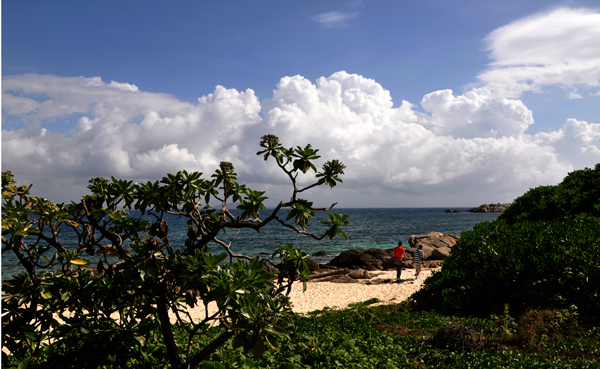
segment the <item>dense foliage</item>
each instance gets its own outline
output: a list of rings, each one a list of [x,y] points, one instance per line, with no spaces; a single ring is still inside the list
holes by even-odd
[[[505,220],[510,224],[526,221],[551,220],[560,219],[579,214],[587,214],[600,217],[600,163],[593,169],[587,168],[570,173],[561,183],[555,186],[541,186],[530,190],[515,200],[513,204],[500,215],[498,219]]]
[[[441,272],[435,273],[426,281],[423,288],[413,296],[416,306],[429,310],[434,309],[445,313],[478,316],[486,316],[500,312],[507,304],[515,313],[520,314],[531,308],[566,308],[574,304],[585,319],[600,323],[600,216],[600,164],[593,169],[586,169],[572,172],[558,186],[546,186],[533,189],[517,199],[498,220],[477,224],[472,231],[463,232],[450,257],[445,260]]]
[[[513,320],[508,312],[484,319],[447,316],[429,312],[414,311],[406,304],[396,304],[373,307],[367,306],[378,301],[370,300],[343,310],[327,310],[313,312],[307,316],[295,316],[289,339],[281,340],[279,350],[269,350],[260,360],[233,348],[231,344],[223,346],[210,357],[216,368],[295,368],[344,368],[502,368],[600,368],[600,331],[595,328],[587,328],[579,324],[577,313],[574,309],[531,311],[519,320]],[[486,337],[486,345],[480,348],[462,352],[454,346],[435,348],[429,343],[439,330],[457,325],[467,326]],[[211,334],[219,335],[222,328],[216,328]]]
[[[137,184],[130,180],[92,178],[88,187],[92,193],[77,202],[59,204],[30,194],[32,186],[17,185],[12,172],[2,172],[2,253],[13,252],[25,270],[2,283],[2,346],[10,352],[10,363],[18,363],[19,368],[32,367],[46,368],[151,367],[189,368],[210,365],[206,358],[232,337],[233,344],[258,358],[269,348],[276,348],[292,322],[290,304],[287,296],[294,281],[308,280],[307,254],[289,245],[281,245],[274,253],[285,276],[274,283],[266,264],[271,262],[234,253],[231,248],[237,233],[227,235],[226,230],[250,229],[257,231],[272,221],[298,233],[319,239],[345,234],[340,227],[348,223],[345,216],[330,214],[321,236],[306,231],[306,227],[317,211],[328,211],[332,208],[315,208],[311,202],[298,197],[302,192],[323,184],[333,187],[340,182],[345,166],[336,160],[328,161],[319,172],[312,162],[320,157],[312,146],[284,148],[275,135],[265,135],[260,142],[265,161],[272,157],[292,183],[291,200],[279,203],[266,217],[261,217],[265,199],[264,192],[252,190],[237,182],[237,175],[231,162],[222,162],[210,179],[202,179],[202,173],[182,171],[168,174],[159,181]],[[187,239],[183,245],[172,245],[165,213],[187,218]],[[217,312],[196,322],[186,313],[186,308],[209,303],[217,305]],[[311,170],[316,174],[316,181],[303,188],[298,187],[297,176]],[[77,235],[77,245],[66,245],[63,236],[66,227]],[[129,215],[127,208],[155,217],[155,223]],[[207,251],[209,243],[221,245],[225,252],[214,256]],[[219,324],[223,329],[217,337],[207,335],[210,325]],[[107,242],[120,259],[118,263],[109,263]],[[92,268],[88,267],[90,255],[101,254],[99,262]],[[233,204],[243,213],[237,218],[227,209]],[[279,217],[281,209],[288,209],[286,220]],[[209,204],[211,200],[221,205],[216,210]],[[9,359],[3,351],[3,363]]]

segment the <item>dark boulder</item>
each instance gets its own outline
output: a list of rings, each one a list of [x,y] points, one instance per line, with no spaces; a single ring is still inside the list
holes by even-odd
[[[316,271],[320,270],[320,265],[315,261],[313,259],[307,258],[306,261],[310,272],[311,271]]]
[[[376,270],[383,270],[383,263],[391,258],[392,252],[387,250],[371,248],[373,249],[353,249],[345,251],[330,261],[330,265],[340,268],[358,269],[358,268],[371,271]]]

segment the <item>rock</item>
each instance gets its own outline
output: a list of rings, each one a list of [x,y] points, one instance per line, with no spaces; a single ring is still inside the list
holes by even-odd
[[[350,277],[354,279],[371,279],[371,275],[366,271],[362,269],[358,269],[358,270],[351,271],[348,275]]]
[[[262,269],[274,275],[276,275],[280,274],[280,273],[279,269],[275,268],[276,267],[271,267],[267,265],[264,265]]]
[[[332,255],[332,254],[326,251],[320,250],[322,251],[319,251],[315,253],[314,252],[312,256],[316,256],[318,257]]]
[[[432,256],[433,251],[436,248],[428,245],[424,245],[423,247],[424,259],[427,260],[431,258]],[[410,256],[410,260],[412,261],[414,253],[418,248],[419,247],[412,247],[406,250],[407,255],[407,259],[409,254]]]
[[[409,245],[414,248],[419,246],[419,245],[435,247],[435,248],[444,247],[452,247],[457,242],[460,237],[455,235],[449,234],[443,234],[439,232],[431,232],[424,235],[411,235],[409,239]]]
[[[332,275],[325,277],[311,280],[311,282],[330,282],[341,277],[342,276],[346,277],[348,276],[344,274],[342,275]],[[350,278],[349,276],[348,278]]]
[[[397,266],[393,264],[391,257],[393,254],[393,249],[389,250],[390,254],[389,258],[383,261],[382,266],[384,271],[385,270],[395,270]],[[403,268],[413,268],[412,263],[413,255],[408,253],[409,249],[405,249],[405,260],[402,261]]]
[[[412,263],[412,259],[404,261],[403,260],[403,265],[402,263],[403,269],[414,269],[414,265]]]
[[[458,210],[454,209],[454,210],[447,209],[446,208],[445,213],[459,213],[462,211]]]
[[[450,254],[452,250],[450,247],[442,247],[434,249],[432,251],[431,259],[434,260],[443,260],[450,255]]]
[[[338,275],[345,274],[349,273],[349,270],[344,268],[332,270],[325,271],[321,270],[318,272],[312,273],[310,277],[314,280],[334,275]]]
[[[329,281],[335,283],[356,283],[359,281],[355,279],[354,279],[347,275],[341,275],[336,278]]]
[[[383,263],[391,258],[392,252],[385,250],[371,248],[373,249],[353,249],[345,251],[330,261],[330,265],[340,268],[351,268],[355,269],[359,268],[371,271],[378,270],[383,270]]]
[[[426,268],[430,268],[431,269],[435,268],[439,268],[443,262],[442,260],[427,260],[423,262],[423,266]]]
[[[389,257],[382,262],[382,270],[396,269],[396,265],[393,264],[393,260],[391,258],[393,254],[391,252],[389,256]]]
[[[320,269],[320,265],[315,261],[313,259],[307,258],[306,261],[310,272],[311,271],[316,271]]]
[[[508,203],[502,204],[499,203],[495,204],[484,204],[466,211],[469,212],[478,212],[476,213],[482,212],[489,213],[500,212],[504,212],[509,205],[510,207],[510,203]]]

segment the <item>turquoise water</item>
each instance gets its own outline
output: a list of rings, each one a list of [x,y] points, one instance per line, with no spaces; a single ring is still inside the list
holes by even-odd
[[[332,213],[348,214],[352,223],[344,228],[350,239],[346,242],[340,235],[333,240],[324,239],[320,241],[301,235],[274,222],[261,229],[260,233],[246,229],[238,234],[232,244],[232,251],[246,255],[267,257],[276,250],[277,245],[292,243],[311,255],[322,250],[333,254],[325,257],[312,257],[319,263],[327,262],[342,251],[358,248],[393,248],[399,240],[407,244],[411,235],[424,234],[433,231],[459,235],[463,231],[472,229],[475,224],[496,219],[499,213],[465,213],[470,208],[451,208],[464,211],[460,213],[443,213],[447,208],[349,208],[347,209],[334,209]],[[187,227],[185,219],[173,216],[166,218],[170,230],[169,238],[175,249],[181,246],[186,237]],[[3,277],[19,272],[21,268],[15,256],[10,251],[2,254],[2,267]],[[75,248],[77,240],[74,234],[66,229],[61,235],[68,248]],[[328,227],[313,220],[308,230],[320,236]],[[221,234],[219,238],[227,243],[235,234],[233,229],[225,235]],[[208,247],[211,252],[220,253],[223,249],[215,244]],[[98,257],[83,256],[93,264],[98,263]],[[262,218],[268,217],[269,211],[262,211]],[[285,212],[279,212],[280,218],[285,219]],[[324,219],[324,214],[319,214],[318,220]],[[152,217],[144,216],[149,220],[154,221]]]

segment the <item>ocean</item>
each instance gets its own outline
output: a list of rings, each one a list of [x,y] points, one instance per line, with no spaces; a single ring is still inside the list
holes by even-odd
[[[323,239],[319,241],[307,236],[300,235],[276,222],[267,225],[259,232],[247,229],[242,231],[235,237],[231,248],[233,252],[250,256],[259,256],[267,258],[276,250],[278,245],[292,243],[309,254],[319,263],[327,262],[340,253],[348,249],[369,248],[378,248],[387,249],[392,248],[400,241],[408,245],[409,236],[424,234],[434,231],[443,233],[460,235],[461,232],[472,229],[476,223],[495,220],[499,213],[467,213],[468,208],[451,208],[462,211],[458,213],[445,213],[445,208],[334,208],[331,213],[348,214],[351,224],[343,228],[348,235],[348,242],[339,234],[334,240]],[[185,219],[170,215],[166,220],[169,226],[169,239],[176,250],[181,247],[186,237],[187,227]],[[5,252],[1,258],[2,280],[23,270],[12,252]],[[317,224],[327,215],[319,214],[315,222],[314,218],[307,230],[319,236],[327,229],[327,225]],[[64,243],[69,248],[76,248],[76,236],[64,226],[65,231],[58,237],[64,237]],[[225,234],[221,233],[219,237],[222,241],[229,242],[236,233],[234,229]],[[93,266],[100,257],[83,255],[83,258],[89,260]],[[222,248],[215,244],[209,247],[209,251],[216,253],[222,252]],[[319,251],[327,251],[330,255],[318,257],[311,255]],[[270,212],[266,210],[260,213],[264,219]],[[280,218],[285,219],[287,213],[279,211]],[[145,215],[144,218],[154,221],[152,217]],[[136,211],[131,211],[131,215],[136,215]],[[232,212],[236,217],[238,212]]]

